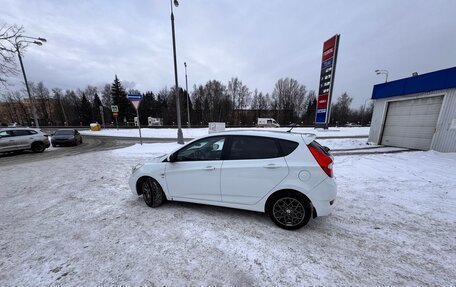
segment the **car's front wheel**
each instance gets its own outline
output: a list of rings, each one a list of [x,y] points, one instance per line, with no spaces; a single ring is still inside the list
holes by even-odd
[[[159,183],[155,180],[151,178],[145,178],[144,180],[143,178],[141,185],[141,189],[145,203],[150,207],[157,207],[159,206],[163,203],[164,199],[164,193]]]
[[[45,147],[43,143],[39,142],[34,142],[36,143],[33,143],[31,147],[32,151],[36,153],[40,153],[44,151],[45,149]]]
[[[310,202],[302,195],[297,192],[287,191],[273,197],[270,201],[268,206],[267,211],[272,221],[278,226],[284,229],[291,230],[295,230],[300,228],[306,225],[309,221],[311,217],[312,213],[312,206]]]

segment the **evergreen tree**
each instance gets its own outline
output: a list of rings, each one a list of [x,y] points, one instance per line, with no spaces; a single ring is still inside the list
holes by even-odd
[[[93,110],[92,113],[94,118],[97,122],[101,124],[102,122],[101,114],[100,113],[100,105],[102,108],[102,103],[97,93],[95,93],[95,94],[92,106]]]
[[[92,108],[90,103],[87,98],[85,94],[83,93],[81,100],[80,117],[80,121],[81,121],[83,125],[89,125],[91,121],[92,115]]]
[[[133,110],[129,101],[127,98],[127,95],[118,78],[116,74],[115,77],[113,84],[111,86],[111,93],[112,103],[113,105],[117,105],[119,110],[118,115],[118,119],[119,123],[121,123],[125,121],[133,121],[133,118],[136,114]]]

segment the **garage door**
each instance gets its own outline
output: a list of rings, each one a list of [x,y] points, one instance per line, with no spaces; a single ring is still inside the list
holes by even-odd
[[[432,97],[394,102],[390,102],[388,108],[381,144],[388,146],[394,146],[401,147],[424,150],[430,149],[431,143],[435,130],[443,99],[443,96]]]

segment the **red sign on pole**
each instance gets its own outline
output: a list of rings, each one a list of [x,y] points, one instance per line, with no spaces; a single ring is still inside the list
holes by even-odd
[[[118,112],[113,112],[113,116],[116,117],[118,117]]]

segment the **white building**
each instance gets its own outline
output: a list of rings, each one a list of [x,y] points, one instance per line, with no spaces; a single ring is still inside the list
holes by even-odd
[[[374,101],[374,108],[369,137],[369,141],[378,144],[422,150],[434,150],[442,152],[456,152],[456,67],[451,68],[380,84],[374,86],[372,97]]]

